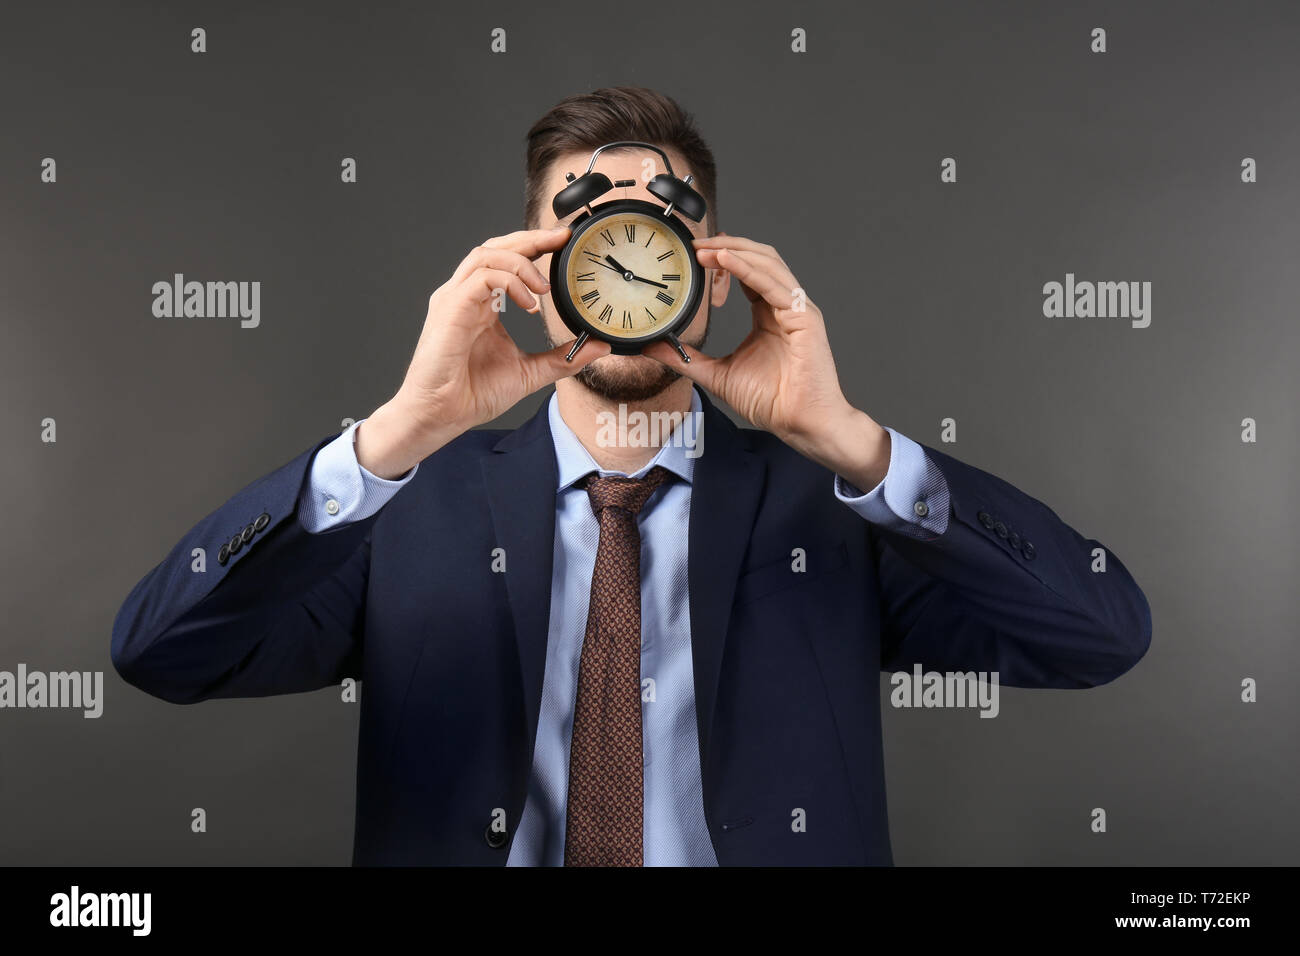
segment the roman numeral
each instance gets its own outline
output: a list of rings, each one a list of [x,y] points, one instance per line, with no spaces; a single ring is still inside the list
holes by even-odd
[[[665,292],[661,291],[657,293],[656,298],[667,305],[671,305],[675,302],[674,298],[668,295]]]
[[[608,324],[613,312],[612,307],[608,304],[606,304],[599,316],[600,319]]]
[[[603,260],[600,257],[589,251],[585,251],[584,254],[591,262],[598,264],[604,264]]]
[[[680,274],[662,274],[661,281],[668,282],[672,281],[673,282],[680,281]]]
[[[649,248],[648,247],[653,239],[657,235],[657,231],[652,231],[650,235],[645,244],[645,247]]]
[[[635,243],[635,224],[625,224],[624,226],[628,243]]]
[[[667,258],[675,254],[675,250],[671,250],[657,257],[657,261],[663,261]]]
[[[632,328],[632,317],[630,312],[624,309],[623,316],[623,328],[628,329]]]
[[[595,282],[595,276],[594,272],[588,272],[586,273],[581,273],[577,274],[577,281],[582,282]]]
[[[613,234],[607,229],[601,231],[600,235],[606,240],[611,247],[615,245]]]
[[[657,317],[650,311],[648,307],[646,307],[645,310],[651,319],[652,323],[657,322]]]
[[[582,295],[581,300],[589,305],[593,302],[599,299],[601,291],[594,289],[589,292]]]

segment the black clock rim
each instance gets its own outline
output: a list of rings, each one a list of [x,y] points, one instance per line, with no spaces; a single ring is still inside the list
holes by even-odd
[[[572,222],[570,239],[559,253],[552,255],[550,275],[553,302],[564,324],[576,336],[585,333],[611,345],[613,354],[639,355],[644,345],[663,340],[688,326],[698,309],[703,294],[704,270],[692,253],[688,264],[692,273],[692,289],[678,318],[665,327],[635,338],[614,335],[596,328],[579,313],[568,296],[556,295],[556,291],[562,289],[561,279],[579,236],[601,220],[617,214],[637,212],[651,216],[674,232],[688,250],[692,250],[695,237],[679,218],[671,214],[664,216],[665,207],[639,199],[618,199],[593,206],[590,213],[584,212]]]

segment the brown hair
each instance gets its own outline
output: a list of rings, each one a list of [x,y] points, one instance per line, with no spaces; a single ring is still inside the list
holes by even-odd
[[[713,154],[694,124],[694,119],[671,98],[648,88],[616,87],[567,97],[549,110],[528,130],[525,190],[525,222],[529,228],[536,226],[543,206],[552,197],[541,195],[547,187],[547,171],[560,155],[570,151],[591,152],[607,143],[626,140],[646,142],[681,154],[694,177],[693,187],[703,196],[708,206],[707,225],[716,230],[716,170]]]

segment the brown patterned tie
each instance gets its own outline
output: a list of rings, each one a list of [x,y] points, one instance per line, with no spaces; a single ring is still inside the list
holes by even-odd
[[[582,647],[571,744],[565,840],[565,866],[643,866],[643,773],[641,703],[641,618],[640,533],[635,518],[653,492],[673,475],[658,465],[640,479],[587,476],[576,487],[585,486],[600,527],[587,626]]]

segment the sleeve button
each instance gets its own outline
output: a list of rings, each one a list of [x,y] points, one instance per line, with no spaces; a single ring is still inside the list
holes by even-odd
[[[333,515],[337,514],[339,510],[339,505],[337,501],[331,498],[325,504],[325,509],[328,514]]]
[[[929,513],[929,509],[927,503],[923,500],[918,500],[914,506],[914,512],[919,517],[926,517]]]

